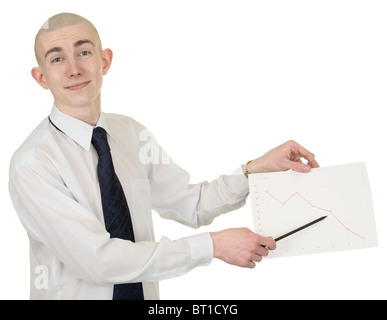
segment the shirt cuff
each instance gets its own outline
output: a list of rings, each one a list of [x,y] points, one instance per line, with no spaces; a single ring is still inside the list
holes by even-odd
[[[230,175],[228,180],[228,184],[230,188],[234,193],[242,196],[246,196],[249,192],[249,187],[248,180],[245,176],[242,170],[241,166]]]
[[[195,265],[200,266],[205,266],[210,264],[213,258],[213,244],[212,239],[210,233],[206,232],[208,233],[203,233],[196,235],[188,237],[189,243],[191,250],[191,258]]]

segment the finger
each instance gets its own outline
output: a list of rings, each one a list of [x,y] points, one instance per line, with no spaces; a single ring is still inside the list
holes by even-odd
[[[269,250],[275,250],[277,246],[275,240],[274,241],[273,237],[267,237],[268,241],[267,246]]]
[[[271,242],[272,243],[267,246],[270,251],[271,249],[271,251],[276,249],[277,245],[275,241],[272,237],[269,237],[269,238]]]
[[[256,255],[261,257],[262,259],[262,256],[268,256],[269,252],[269,251],[266,246],[260,245],[258,245],[255,252]],[[256,261],[258,260],[253,259]]]
[[[308,161],[308,165],[312,168],[316,168],[320,166],[319,165],[315,159],[315,155],[311,152],[297,143],[296,142],[298,150],[298,154]]]
[[[261,255],[257,254],[255,254],[251,261],[252,262],[255,264],[256,261],[258,263],[262,261],[263,257]]]
[[[275,240],[271,237],[262,237],[261,242],[260,240],[260,245],[264,247],[264,248],[268,248],[270,250],[275,250],[276,248],[276,244]],[[268,252],[267,253],[268,255]]]
[[[314,158],[312,161],[308,161],[308,165],[309,165],[313,168],[319,168],[320,166],[316,160]]]
[[[293,170],[299,172],[309,172],[311,168],[311,166],[307,164],[302,163],[302,161],[294,161],[287,159],[285,159],[283,163],[284,167],[285,167],[288,169]]]

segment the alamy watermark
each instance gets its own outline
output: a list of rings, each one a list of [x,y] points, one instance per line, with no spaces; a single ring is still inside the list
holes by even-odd
[[[37,265],[34,270],[34,274],[36,275],[34,281],[34,285],[37,290],[47,290],[49,287],[49,271],[47,266],[45,265]]]
[[[145,129],[139,134],[139,141],[145,144],[140,148],[139,155],[139,159],[141,163],[145,165],[152,164],[170,164],[171,160],[169,156],[158,144],[156,140],[149,130]]]

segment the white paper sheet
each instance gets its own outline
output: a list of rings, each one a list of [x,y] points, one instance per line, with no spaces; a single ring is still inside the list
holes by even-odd
[[[254,229],[256,233],[275,238],[316,219],[323,216],[328,216],[325,220],[303,230],[277,242],[277,249],[271,252],[268,258],[289,256],[374,247],[378,244],[370,187],[365,162],[352,164],[312,169],[310,173],[299,173],[291,171],[274,173],[253,174],[249,175],[250,194],[252,206]]]

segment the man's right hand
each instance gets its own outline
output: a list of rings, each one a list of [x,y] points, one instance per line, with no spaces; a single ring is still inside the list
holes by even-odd
[[[213,241],[214,251],[214,257],[222,260],[227,263],[241,267],[254,268],[257,262],[261,261],[263,257],[268,255],[270,250],[274,250],[276,247],[276,243],[272,237],[265,237],[253,232],[247,228],[235,228],[233,229],[227,229],[222,231],[210,233]]]

